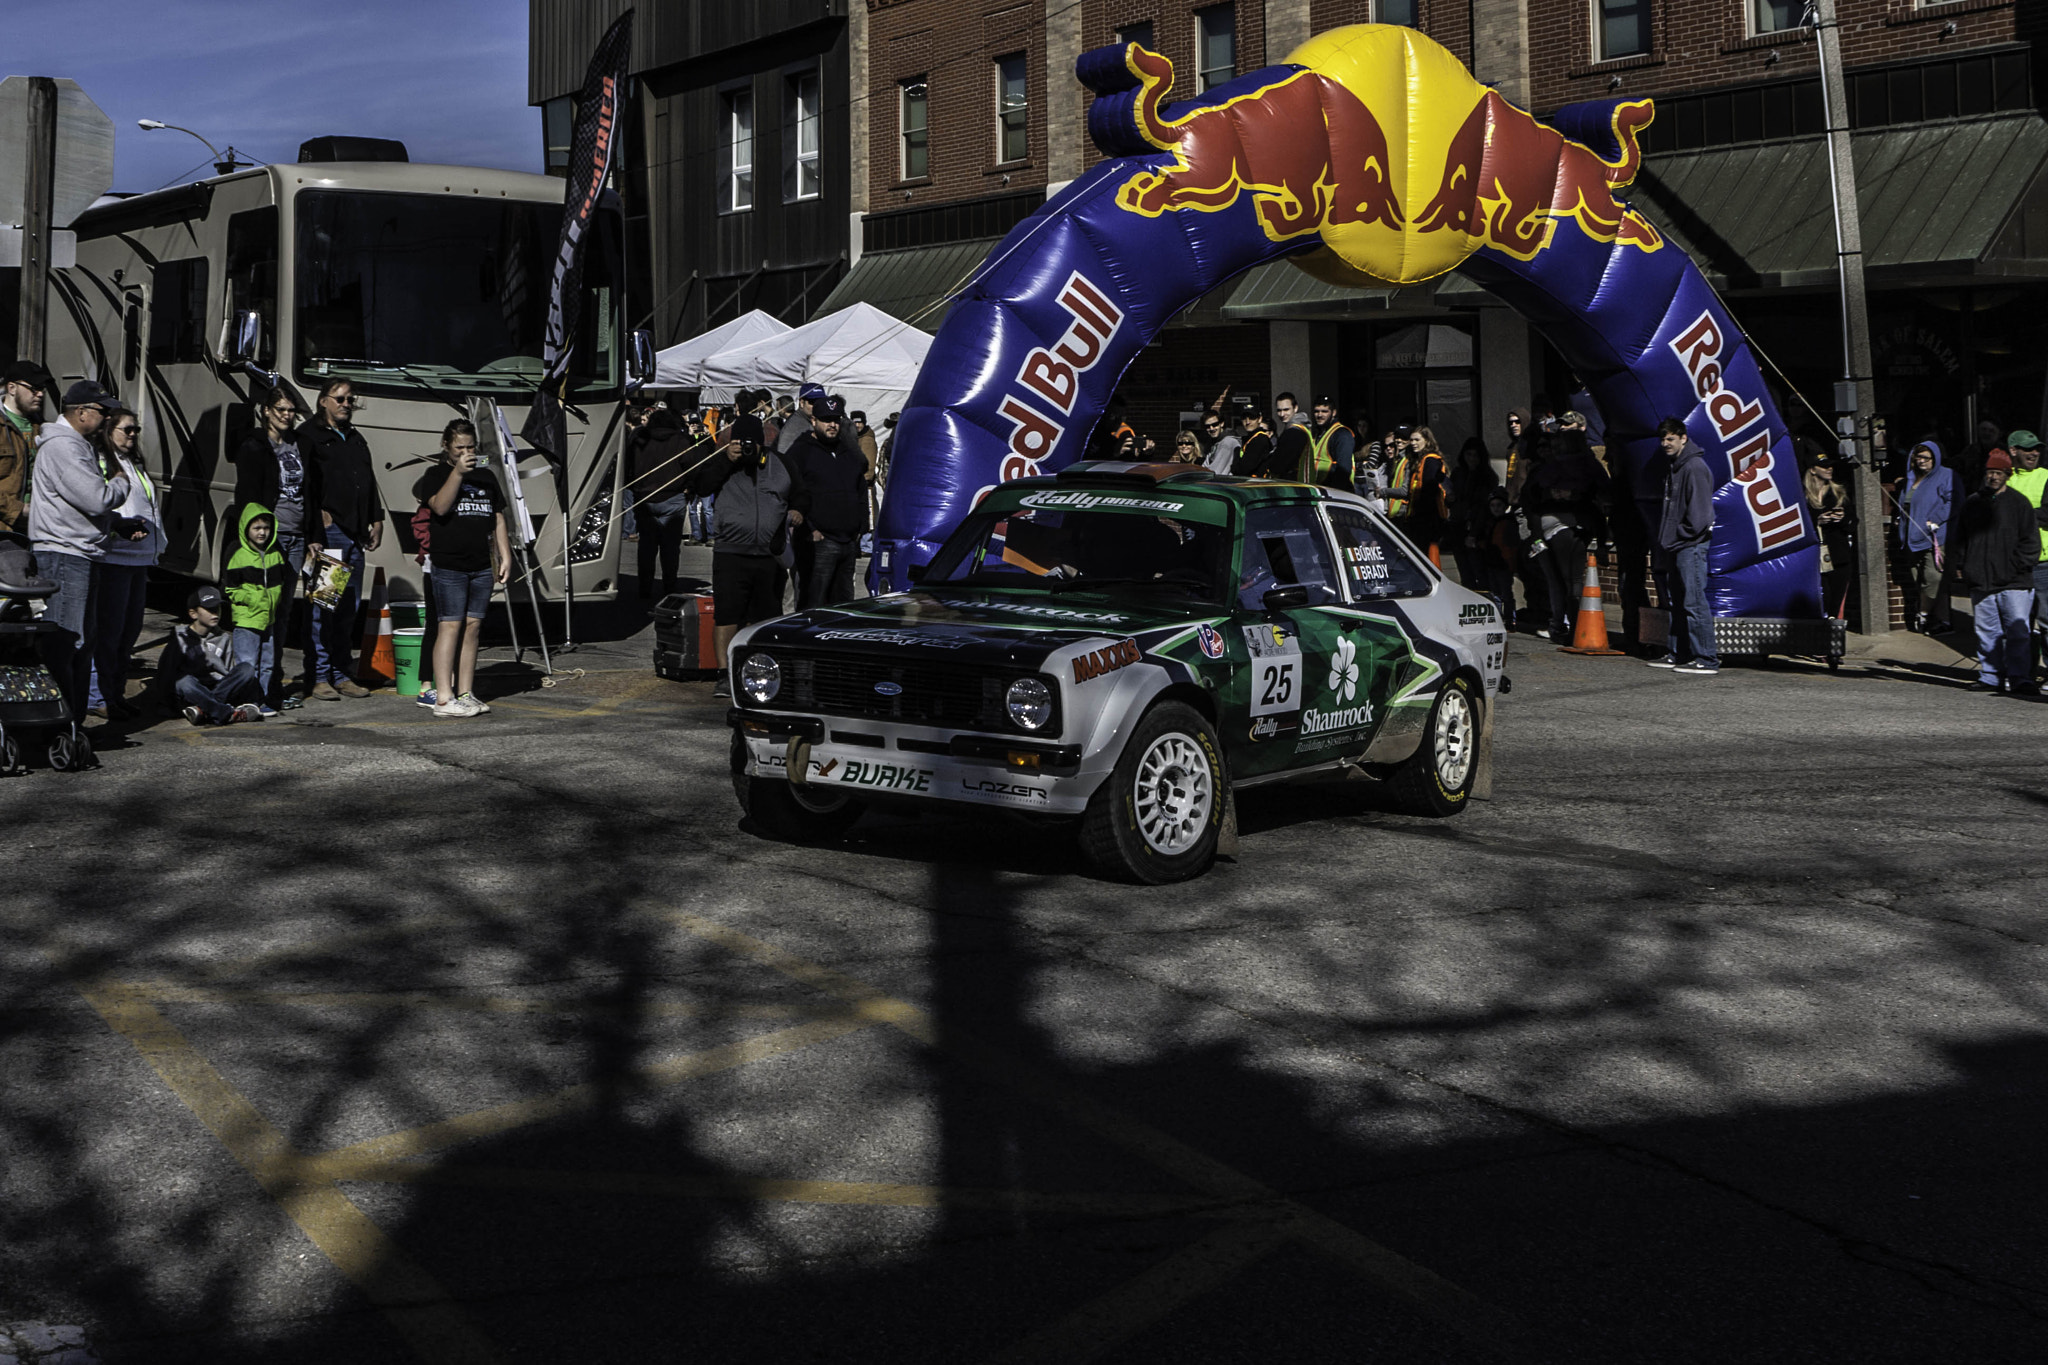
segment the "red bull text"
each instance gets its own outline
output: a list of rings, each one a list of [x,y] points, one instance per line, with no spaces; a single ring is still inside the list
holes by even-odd
[[[1038,474],[1041,461],[1055,448],[1065,429],[1062,420],[1073,412],[1083,375],[1101,359],[1126,316],[1101,289],[1077,271],[1072,273],[1057,299],[1071,320],[1067,329],[1055,346],[1031,350],[1012,381],[1022,393],[1007,397],[998,410],[1011,424],[1008,455],[1003,460],[999,478],[1006,481]]]
[[[1770,432],[1762,400],[1742,397],[1726,386],[1724,368],[1725,334],[1709,312],[1704,312],[1668,345],[1685,368],[1713,426],[1727,449],[1734,481],[1742,488],[1744,504],[1752,521],[1761,552],[1798,541],[1806,534],[1799,494],[1787,500],[1776,479]]]

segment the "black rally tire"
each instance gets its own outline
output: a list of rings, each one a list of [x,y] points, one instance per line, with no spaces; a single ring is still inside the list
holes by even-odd
[[[1092,797],[1082,819],[1079,834],[1081,849],[1090,862],[1107,874],[1155,885],[1180,881],[1202,874],[1213,862],[1227,804],[1228,774],[1215,731],[1199,713],[1183,703],[1168,701],[1155,706],[1140,719],[1107,779]]]
[[[1468,805],[1478,767],[1481,726],[1480,706],[1469,679],[1461,674],[1448,680],[1431,708],[1420,747],[1390,781],[1397,805],[1408,814],[1443,817],[1457,814]]]
[[[746,771],[746,744],[739,732],[733,731],[730,758],[735,793],[744,814],[768,837],[795,843],[819,843],[837,840],[859,819],[864,809],[862,803],[846,793],[817,792],[809,783],[801,790],[784,779],[750,777]]]

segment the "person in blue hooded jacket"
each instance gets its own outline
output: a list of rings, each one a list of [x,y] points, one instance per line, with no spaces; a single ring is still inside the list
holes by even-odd
[[[1946,634],[1951,628],[1948,598],[1940,591],[1946,574],[1947,545],[1956,502],[1954,473],[1944,465],[1939,445],[1929,440],[1915,445],[1909,457],[1909,468],[1899,496],[1900,513],[1901,585],[1916,599],[1909,607],[1916,632]]]

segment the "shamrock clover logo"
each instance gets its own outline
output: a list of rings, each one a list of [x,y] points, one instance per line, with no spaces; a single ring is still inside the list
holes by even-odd
[[[1360,670],[1355,662],[1356,646],[1348,639],[1340,639],[1332,656],[1327,686],[1330,691],[1337,693],[1339,701],[1349,701],[1355,694]]]

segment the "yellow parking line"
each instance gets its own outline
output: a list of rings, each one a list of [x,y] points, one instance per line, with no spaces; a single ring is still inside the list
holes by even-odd
[[[1187,1302],[1219,1286],[1287,1241],[1291,1230],[1285,1223],[1267,1222],[1229,1225],[1214,1231],[1137,1276],[1013,1346],[987,1358],[987,1365],[1078,1365],[1101,1357]]]
[[[449,915],[422,916],[317,940],[304,940],[214,963],[197,965],[192,969],[202,975],[215,977],[232,975],[294,958],[310,957],[367,944],[472,923],[468,918]]]
[[[303,992],[204,988],[163,981],[138,980],[128,983],[132,989],[158,1003],[248,1005],[314,1008],[361,1008],[447,1010],[463,1012],[578,1016],[624,1016],[636,1018],[714,1018],[774,1020],[815,1017],[825,1013],[843,1014],[838,1008],[791,1005],[705,1004],[665,1001],[620,1004],[511,997],[440,995],[424,992],[387,993],[365,992]]]
[[[948,1029],[941,1045],[935,1022],[922,1008],[888,996],[875,987],[689,911],[657,909],[655,913],[695,935],[840,999],[867,1019],[889,1024],[921,1042],[938,1046],[1076,1123],[1216,1198],[1235,1203],[1265,1202],[1288,1223],[1288,1232],[1350,1266],[1357,1274],[1406,1299],[1442,1323],[1489,1349],[1502,1349],[1512,1331],[1504,1318],[1464,1289],[1343,1224],[1285,1198],[1280,1193],[1146,1123],[1098,1101],[1060,1079],[958,1030]]]
[[[422,1361],[485,1365],[498,1359],[495,1350],[471,1320],[425,1270],[412,1261],[332,1183],[306,1179],[303,1160],[283,1134],[260,1115],[143,996],[121,983],[105,981],[82,988],[83,996],[117,1033],[129,1041],[156,1073],[339,1271],[371,1299]]]
[[[945,1209],[1112,1218],[1195,1216],[1235,1218],[1242,1212],[1209,1201],[1180,1195],[1139,1193],[1045,1192],[893,1183],[804,1180],[726,1175],[682,1177],[640,1172],[600,1172],[496,1167],[367,1158],[344,1160],[318,1157],[323,1178],[366,1183],[446,1185],[539,1192],[823,1205]]]
[[[610,697],[602,699],[576,713],[584,718],[606,715],[615,711],[625,702],[639,699],[656,691],[670,686],[669,680],[656,676],[649,676],[646,680]]]
[[[578,1084],[547,1095],[515,1101],[342,1147],[305,1158],[322,1179],[347,1178],[339,1174],[366,1160],[377,1162],[425,1155],[468,1141],[570,1114],[618,1097],[622,1093],[654,1091],[688,1080],[789,1053],[867,1028],[867,1019],[842,1014],[640,1067],[615,1080]]]

